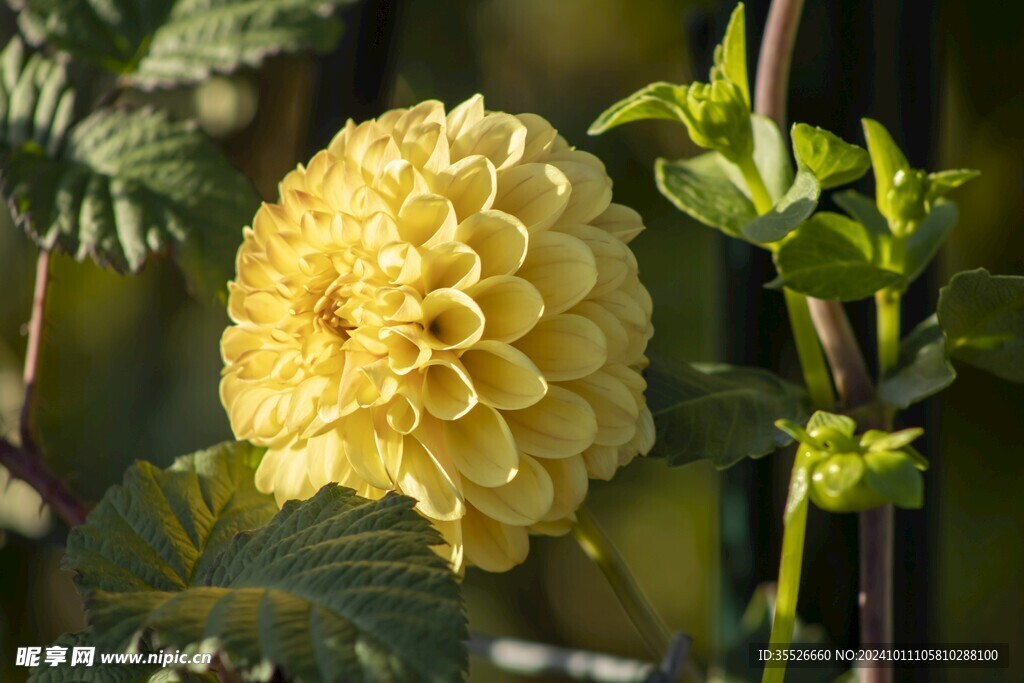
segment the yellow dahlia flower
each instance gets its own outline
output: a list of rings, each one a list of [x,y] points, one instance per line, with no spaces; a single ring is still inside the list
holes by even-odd
[[[446,114],[443,104],[431,101],[357,125],[350,120],[326,148],[281,181],[279,202],[261,206],[237,254],[237,279],[230,284],[229,313],[235,324],[223,334],[221,396],[236,436],[269,448],[257,474],[257,486],[283,500],[308,497],[327,482],[338,482],[371,499],[393,490],[412,496],[446,538],[452,563],[501,572],[526,559],[529,533],[560,534],[570,529],[591,477],[609,479],[619,466],[652,447],[653,422],[644,400],[645,347],[652,333],[650,296],[638,280],[636,260],[627,243],[644,228],[637,212],[611,202],[612,183],[598,158],[570,147],[542,117],[485,111],[482,97],[475,96]]]

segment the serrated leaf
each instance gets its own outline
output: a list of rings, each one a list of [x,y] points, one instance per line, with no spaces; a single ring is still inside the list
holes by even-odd
[[[887,404],[904,409],[948,387],[956,379],[956,371],[947,359],[945,336],[934,315],[921,323],[905,338],[901,341],[898,362],[895,369],[883,377],[878,387],[878,397]]]
[[[911,282],[921,275],[938,252],[951,230],[958,221],[958,209],[955,203],[947,200],[939,200],[932,207],[928,216],[907,239],[906,245],[905,268],[907,275],[907,281]]]
[[[306,50],[327,50],[335,45],[341,25],[330,15],[334,9],[349,0],[119,0],[20,0],[24,6],[19,20],[25,34],[40,42],[44,41],[79,59],[92,62],[123,77],[126,83],[144,89],[194,83],[213,73],[228,73],[242,66],[257,66],[269,55]]]
[[[75,94],[69,83],[65,66],[40,54],[27,51],[20,38],[14,36],[0,53],[0,67],[2,74],[0,81],[0,151],[4,155],[23,146],[50,155],[56,154],[60,149],[74,112]]]
[[[872,199],[853,190],[848,190],[843,192],[830,195],[836,204],[852,218],[863,225],[874,235],[880,237],[890,237],[891,233],[886,219],[880,212]]]
[[[278,510],[273,497],[257,491],[253,480],[262,450],[244,443],[226,443],[179,459],[165,471],[142,460],[126,472],[124,484],[110,488],[101,502],[90,513],[86,524],[76,528],[69,535],[65,566],[78,572],[77,583],[83,593],[101,589],[113,593],[139,591],[173,591],[200,584],[219,554],[237,533],[265,525]]]
[[[923,506],[923,481],[922,476],[909,457],[900,452],[883,452],[867,453],[863,459],[866,467],[865,480],[868,486],[889,501],[901,508],[916,509]]]
[[[895,142],[886,128],[880,123],[874,120],[865,118],[862,123],[868,149],[874,172],[876,188],[876,203],[883,215],[887,215],[888,195],[893,186],[896,173],[901,170],[908,170],[910,166],[906,158]]]
[[[811,217],[777,250],[776,259],[781,283],[799,293],[817,298],[850,301],[865,298],[886,287],[894,285],[903,279],[899,273],[882,267],[875,237],[859,223],[835,213],[821,212]]]
[[[729,178],[717,152],[710,152],[690,159],[675,161],[657,159],[655,166],[656,183],[661,193],[679,209],[704,224],[720,229],[730,236],[738,237],[743,226],[756,217],[756,212],[751,201]]]
[[[242,238],[242,230],[254,214],[260,200],[248,180],[232,168],[212,144],[191,124],[172,122],[156,111],[99,110],[76,125],[70,132],[60,154],[50,158],[33,149],[20,148],[11,154],[4,167],[6,190],[28,232],[43,249],[60,248],[82,261],[87,256],[120,272],[137,272],[152,254],[171,250],[194,288],[206,296],[222,295],[233,270],[234,256]]]
[[[681,101],[685,99],[685,87],[663,82],[657,82],[648,85],[609,107],[593,122],[588,130],[588,135],[598,135],[617,126],[633,121],[653,119],[666,119],[682,123],[683,116],[680,110]]]
[[[727,79],[738,86],[749,108],[751,101],[747,71],[745,15],[743,3],[739,3],[733,11],[730,18],[720,50],[716,50],[716,65]]]
[[[807,398],[803,389],[787,382],[766,370],[725,366],[693,366],[681,362],[655,358],[646,375],[648,380],[647,399],[655,418],[657,437],[652,455],[666,457],[670,466],[678,466],[700,459],[709,459],[718,468],[728,467],[745,458],[763,456],[790,442],[789,437],[774,426],[777,419],[787,419],[801,424],[810,412]]]
[[[77,647],[95,647],[91,634],[86,631],[61,635],[52,646],[67,648],[66,663],[55,666],[43,665],[34,669],[28,679],[28,683],[148,683],[153,675],[164,669],[160,664],[103,664],[98,653],[94,653],[94,663],[88,666],[84,664],[71,665],[73,649]],[[185,678],[187,682],[193,679]]]
[[[947,353],[951,356],[986,370],[1002,378],[1016,382],[1024,382],[1024,277],[992,275],[985,269],[957,273],[940,292],[938,306],[938,321],[945,333]]]
[[[748,239],[756,243],[765,244],[778,241],[795,229],[811,215],[816,207],[821,189],[815,176],[806,170],[799,170],[792,184],[786,193],[768,213],[758,217],[742,228],[742,234]]]
[[[351,491],[330,483],[308,501],[290,501],[266,526],[240,535],[226,550],[204,583],[175,591],[154,589],[115,593],[98,589],[87,595],[87,604],[99,641],[112,648],[125,647],[125,637],[147,631],[159,645],[178,648],[212,638],[237,670],[246,670],[269,661],[291,679],[322,682],[433,681],[438,683],[458,680],[466,666],[466,624],[456,577],[449,565],[429,548],[443,541],[428,521],[414,511],[415,500],[390,493],[379,501],[364,500]],[[107,545],[118,545],[116,535]]]
[[[791,133],[794,154],[799,164],[814,174],[823,190],[853,182],[863,176],[871,166],[871,161],[867,152],[858,146],[846,142],[837,136],[825,130],[805,124],[798,123],[793,126]]]

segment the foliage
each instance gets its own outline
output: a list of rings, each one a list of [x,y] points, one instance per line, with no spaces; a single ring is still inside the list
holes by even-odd
[[[394,494],[372,502],[336,485],[328,485],[307,502],[290,502],[278,513],[273,498],[256,491],[253,477],[261,452],[245,444],[227,444],[180,459],[165,472],[141,461],[127,473],[124,484],[110,489],[84,524],[70,535],[65,565],[76,572],[76,583],[84,594],[93,631],[89,639],[102,651],[121,651],[144,635],[163,647],[182,648],[211,640],[236,670],[251,670],[266,661],[302,681],[415,680],[450,681],[465,667],[465,623],[456,580],[447,563],[429,548],[442,540],[428,522],[413,511],[414,500]]]

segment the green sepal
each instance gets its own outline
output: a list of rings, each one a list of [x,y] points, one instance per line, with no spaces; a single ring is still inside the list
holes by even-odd
[[[815,175],[823,189],[828,189],[855,181],[864,175],[871,166],[871,160],[868,154],[863,148],[846,142],[834,134],[820,128],[798,123],[791,128],[793,151],[799,165]]]
[[[836,213],[820,212],[808,219],[780,247],[775,257],[779,275],[778,283],[802,294],[822,299],[849,301],[866,298],[878,291],[902,282],[902,275],[883,266],[878,242],[892,237],[878,237],[857,222]]]
[[[981,175],[980,171],[969,169],[955,169],[929,173],[927,177],[929,182],[928,200],[930,204],[950,191]]]
[[[591,125],[588,130],[588,135],[599,135],[617,126],[634,121],[653,119],[663,119],[682,123],[683,119],[681,107],[684,103],[686,87],[664,82],[657,82],[648,85],[606,109]]]
[[[1009,381],[1024,382],[1024,276],[992,275],[984,268],[956,274],[947,285],[940,290],[938,306],[938,321],[945,334],[947,352],[950,356],[981,368]]]
[[[866,467],[865,482],[869,487],[886,501],[905,509],[917,509],[923,506],[923,479],[920,472],[911,459],[904,452],[882,451],[874,451],[867,454],[863,458]]]

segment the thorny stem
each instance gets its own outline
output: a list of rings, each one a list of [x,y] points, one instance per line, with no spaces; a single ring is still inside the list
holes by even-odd
[[[27,328],[28,339],[24,367],[24,399],[19,422],[20,446],[0,438],[0,464],[7,468],[11,477],[24,481],[34,488],[59,516],[71,526],[78,526],[86,520],[87,508],[53,472],[46,466],[41,449],[37,446],[33,429],[33,417],[45,323],[45,307],[49,281],[49,251],[44,249],[39,253],[31,316]]]
[[[861,573],[860,610],[862,643],[891,643],[892,627],[892,548],[893,534],[891,505],[860,514],[860,551]],[[755,111],[771,118],[784,130],[789,70],[794,42],[804,0],[773,0],[769,13],[759,60],[755,98]],[[808,303],[811,316],[830,364],[843,407],[849,410],[857,408],[873,399],[873,391],[862,354],[839,302],[809,299]],[[869,668],[860,670],[861,682],[886,683],[891,680],[891,669]]]

